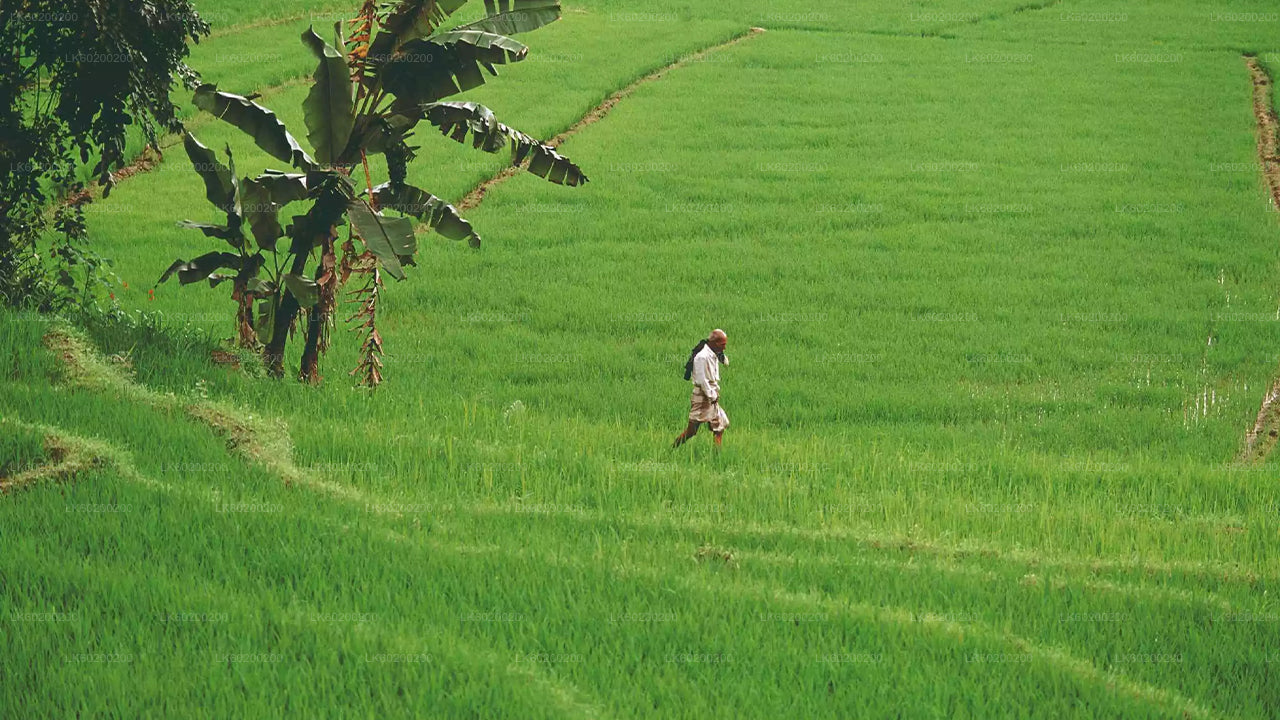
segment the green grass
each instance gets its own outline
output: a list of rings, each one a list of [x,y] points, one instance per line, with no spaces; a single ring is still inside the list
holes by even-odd
[[[1201,22],[1202,12],[1271,12],[1258,3],[1135,5],[1081,1],[1020,10],[1021,2],[749,6],[668,1],[637,10],[625,2],[572,2],[564,20],[526,38],[533,55],[474,94],[509,124],[549,137],[606,96],[669,61],[758,25],[769,31],[648,83],[563,147],[593,179],[575,190],[518,175],[468,214],[486,241],[479,251],[425,235],[409,281],[388,286],[381,320],[389,380],[374,395],[352,388],[355,338],[338,328],[320,389],[273,382],[207,360],[233,327],[226,289],[149,287],[170,262],[214,247],[173,222],[209,217],[199,182],[175,147],[158,169],[123,182],[91,218],[91,233],[126,282],[115,297],[137,319],[100,319],[84,328],[105,379],[78,383],[41,344],[46,319],[0,314],[0,451],[31,452],[38,438],[2,428],[38,426],[94,441],[110,462],[71,481],[1,497],[1,716],[94,714],[550,717],[1172,717],[1268,717],[1280,703],[1276,467],[1231,464],[1278,366],[1280,242],[1256,161],[1249,78],[1240,53],[1275,48],[1265,23]],[[307,20],[248,28],[275,13],[269,4],[216,4],[237,19],[200,49],[207,77],[237,91],[257,90],[299,136],[309,63],[295,39]],[[715,325],[730,333],[724,402],[733,422],[717,455],[705,434],[675,453],[665,448],[684,422],[688,388],[679,375],[688,347]],[[497,168],[489,159],[423,130],[412,181],[454,201]],[[268,466],[202,419],[210,407],[259,428],[283,421],[293,450]],[[242,175],[269,164],[249,142],[210,119],[192,118],[206,145],[232,144]],[[1074,12],[1130,14],[1109,24],[1062,19]],[[1133,53],[1177,55],[1178,61],[1138,61]]]
[[[0,478],[11,476],[44,465],[48,459],[44,447],[44,436],[36,430],[28,427],[4,423],[0,427]]]

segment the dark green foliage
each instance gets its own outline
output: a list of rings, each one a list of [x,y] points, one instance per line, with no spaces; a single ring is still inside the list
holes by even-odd
[[[87,199],[77,178],[79,169],[92,161],[92,173],[110,192],[112,170],[123,165],[126,127],[135,126],[152,145],[160,132],[177,129],[175,110],[168,95],[176,77],[191,82],[195,75],[184,63],[190,41],[197,41],[209,28],[187,0],[6,0],[0,13],[0,97],[7,99],[0,109],[0,302],[51,309],[78,299],[101,273],[104,262],[88,251],[82,208]],[[36,246],[49,226],[49,203],[60,197],[69,198],[53,212],[53,228],[60,235],[46,257]]]

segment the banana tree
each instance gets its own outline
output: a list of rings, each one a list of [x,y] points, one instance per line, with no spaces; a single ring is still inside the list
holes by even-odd
[[[420,147],[408,144],[417,126],[425,122],[456,141],[490,153],[509,151],[512,164],[554,183],[576,187],[588,181],[580,168],[547,144],[499,122],[489,109],[475,103],[444,100],[484,84],[486,74],[497,76],[496,66],[525,60],[529,48],[509,36],[543,26],[560,18],[559,0],[485,0],[486,17],[442,31],[442,24],[468,0],[366,0],[345,39],[342,23],[335,24],[332,44],[309,28],[301,37],[318,62],[303,108],[310,154],[273,113],[252,99],[202,84],[195,92],[193,104],[248,133],[258,147],[297,172],[269,170],[255,178],[237,179],[228,147],[226,164],[188,132],[183,145],[205,185],[207,199],[226,216],[226,224],[180,223],[229,244],[232,248],[174,262],[159,282],[176,275],[181,284],[232,282],[240,344],[260,348],[273,375],[283,376],[286,343],[304,314],[306,321],[299,379],[319,382],[318,357],[327,349],[338,287],[355,274],[366,277],[365,287],[354,290],[365,337],[360,368],[365,385],[381,381],[381,340],[373,321],[383,273],[402,281],[417,249],[415,221],[449,239],[480,247],[480,237],[451,204],[406,182],[407,168]],[[383,155],[389,180],[374,188],[369,178],[368,157]],[[279,212],[290,203],[310,204],[282,224]],[[353,170],[363,165],[364,187],[352,180]],[[347,226],[348,239],[338,246],[339,230]]]

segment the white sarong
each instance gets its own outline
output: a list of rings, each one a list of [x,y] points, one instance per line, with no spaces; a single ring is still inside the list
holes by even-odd
[[[713,432],[722,432],[729,426],[729,420],[724,410],[720,407],[719,403],[710,401],[700,387],[694,386],[691,396],[691,408],[689,416],[690,421],[703,422],[708,422]]]

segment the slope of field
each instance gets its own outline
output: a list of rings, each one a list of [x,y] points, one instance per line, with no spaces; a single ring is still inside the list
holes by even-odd
[[[767,30],[648,82],[562,147],[593,179],[575,190],[520,175],[494,188],[469,216],[486,241],[478,251],[426,235],[409,281],[388,286],[381,321],[389,380],[374,395],[350,387],[356,342],[338,328],[320,389],[275,382],[208,360],[214,339],[232,335],[226,289],[149,287],[171,261],[215,248],[173,222],[211,216],[179,147],[96,206],[90,228],[126,283],[115,296],[129,314],[76,331],[42,316],[0,314],[0,447],[5,475],[51,464],[64,446],[95,459],[82,470],[0,498],[0,593],[10,617],[0,617],[0,716],[142,714],[542,717],[1117,717],[1267,717],[1280,702],[1276,466],[1231,463],[1277,369],[1280,232],[1258,171],[1249,79],[1240,52],[1270,52],[1265,22],[1201,23],[1204,4],[1139,5],[1096,2],[870,3],[842,6],[581,2],[557,24],[525,37],[532,57],[469,97],[490,105],[504,122],[549,138],[635,78],[760,25]],[[301,8],[209,0],[228,19],[192,62],[228,90],[258,91],[300,137],[309,63],[296,36],[339,2]],[[733,423],[718,454],[703,435],[676,453],[666,449],[687,407],[684,353],[714,325],[730,333],[724,400]],[[422,130],[413,182],[456,201],[500,163]],[[271,164],[249,142],[207,117],[190,124],[210,147],[231,143],[242,175]],[[1128,13],[1093,32],[1071,13]],[[1213,12],[1269,13],[1242,1]]]

